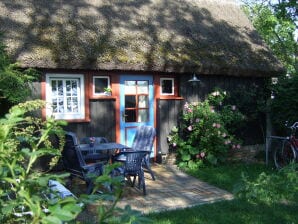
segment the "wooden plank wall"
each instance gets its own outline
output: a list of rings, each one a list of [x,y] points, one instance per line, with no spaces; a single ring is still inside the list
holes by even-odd
[[[158,104],[157,102],[158,107],[157,126],[156,128],[157,132],[158,142],[157,147],[158,145],[158,152],[162,154],[167,154],[169,151],[167,141],[167,137],[171,131],[172,128],[178,124],[179,113],[181,113],[181,109],[183,105],[184,101],[182,100],[158,100]]]
[[[187,81],[191,78],[191,75],[181,75],[179,81],[180,85],[179,94],[185,100],[177,99],[157,99],[158,112],[156,116],[157,122],[156,128],[157,132],[157,140],[158,152],[162,154],[168,153],[168,149],[167,138],[173,126],[176,126],[182,109],[185,102],[196,102],[204,100],[208,94],[212,92],[215,87],[225,90],[233,89],[242,85],[248,86],[255,84],[262,85],[264,80],[261,78],[248,78],[224,76],[197,76],[202,81],[197,85],[193,85]],[[91,122],[75,123],[69,123],[65,130],[77,133],[78,137],[81,138],[85,136],[102,136],[108,138],[109,141],[115,141],[116,137],[115,122],[115,100],[99,99],[94,100],[90,100],[90,114]],[[40,83],[35,83],[33,86],[34,98],[41,98],[40,87]]]
[[[169,148],[167,142],[167,138],[173,126],[177,126],[179,117],[185,102],[199,102],[204,100],[208,94],[214,91],[214,88],[220,88],[223,90],[229,91],[241,86],[263,85],[265,79],[261,78],[249,78],[221,76],[199,76],[201,82],[195,85],[193,85],[187,81],[192,77],[191,76],[184,76],[180,78],[180,94],[185,100],[158,100],[157,134],[159,140],[158,147],[160,153],[165,154],[169,152]],[[253,132],[254,135],[253,138],[262,138],[261,130],[257,130],[255,124],[252,123],[253,127],[248,127],[251,134],[251,130],[255,130]]]
[[[90,114],[91,122],[81,123],[71,123],[67,126],[66,130],[72,131],[76,133],[80,139],[85,136],[99,136],[106,137],[110,141],[115,141],[116,138],[115,133],[115,101],[109,100],[99,99],[101,100],[90,100]]]

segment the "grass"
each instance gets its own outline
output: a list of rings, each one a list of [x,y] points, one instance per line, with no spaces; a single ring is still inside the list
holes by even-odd
[[[233,193],[234,186],[241,180],[241,173],[248,175],[252,180],[256,179],[261,172],[265,172],[269,174],[269,173],[276,172],[271,166],[266,166],[265,164],[255,163],[257,164],[234,163],[228,163],[230,164],[223,165],[216,167],[208,167],[202,168],[195,170],[186,170],[187,173],[201,180],[209,183],[218,187],[226,190]]]
[[[296,206],[292,206],[279,204],[275,204],[270,206],[263,204],[251,204],[243,200],[236,199],[231,201],[224,201],[212,204],[198,206],[186,209],[167,212],[162,213],[158,214],[153,214],[149,215],[155,224],[181,224],[179,223],[188,224],[197,224],[201,223],[216,224],[222,224],[226,223],[231,224],[235,223],[240,224],[252,224],[250,223],[259,224],[272,224],[279,223],[277,224],[288,223],[297,223],[298,217],[297,211],[298,207]]]
[[[282,223],[298,223],[298,203],[290,204],[280,203],[276,204],[250,203],[243,199],[235,199],[231,201],[224,201],[211,204],[203,205],[185,209],[148,215],[149,218],[153,220],[153,223],[160,224],[175,224],[181,223],[186,224],[209,223],[213,224],[218,223],[245,223],[267,224]],[[218,187],[232,192],[234,187],[241,179],[241,173],[246,173],[250,178],[252,180],[256,179],[261,172],[271,173],[276,172],[275,170],[262,164],[253,164],[233,163],[224,166],[216,167],[201,168],[197,170],[186,170],[187,173]]]

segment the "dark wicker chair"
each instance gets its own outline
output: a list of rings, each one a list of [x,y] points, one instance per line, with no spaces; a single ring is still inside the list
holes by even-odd
[[[70,184],[71,182],[73,177],[78,177],[86,182],[87,188],[87,194],[91,193],[93,189],[93,177],[91,176],[97,176],[102,175],[104,166],[104,162],[99,162],[87,165],[81,153],[77,138],[75,133],[69,132],[67,132],[65,138],[66,142],[64,148],[62,152],[62,159],[64,167],[70,174]]]
[[[151,175],[152,179],[155,180],[155,177],[150,165],[150,154],[152,151],[154,141],[156,134],[155,128],[151,126],[140,126],[139,128],[138,126],[131,148],[135,151],[147,151],[147,153],[145,157],[142,162],[142,165],[145,171],[148,171]],[[122,162],[126,161],[125,160],[125,156],[124,152],[122,152],[112,160]]]

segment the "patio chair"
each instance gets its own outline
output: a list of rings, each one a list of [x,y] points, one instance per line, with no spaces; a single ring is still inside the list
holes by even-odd
[[[149,172],[153,180],[155,180],[155,177],[150,165],[150,154],[152,150],[153,145],[156,134],[155,128],[151,126],[140,126],[139,128],[138,126],[131,148],[135,151],[146,151],[148,152],[144,158],[142,162],[142,165],[145,170]],[[114,158],[114,161],[120,161],[124,162],[125,160],[125,153],[124,155],[122,151],[118,156]]]
[[[142,162],[147,154],[148,154],[148,151],[126,151],[128,152],[123,152],[126,158],[123,166],[122,167],[116,168],[115,173],[119,173],[128,179],[128,180],[133,188],[135,184],[136,177],[138,177],[138,188],[140,189],[142,185],[143,193],[145,196],[146,194],[146,188],[144,175],[144,171],[142,167]],[[133,177],[133,181],[131,181],[131,177]]]
[[[64,148],[62,152],[62,160],[65,168],[70,174],[70,184],[71,184],[73,177],[78,177],[86,182],[87,188],[87,194],[91,193],[94,185],[92,180],[92,176],[97,176],[102,175],[104,166],[104,162],[99,162],[91,164],[86,164],[80,150],[80,147],[75,133],[69,132],[67,132],[65,138],[65,144]]]
[[[99,153],[94,150],[91,150],[90,151],[86,153],[88,154],[83,154],[84,159],[87,163],[94,162],[94,158],[96,158],[96,160],[107,161],[108,161],[110,157],[108,151],[103,151]],[[103,143],[108,143],[108,142],[107,138],[103,137],[93,137],[94,139],[94,143],[92,144],[97,145]],[[80,140],[80,144],[91,144],[90,139],[92,137],[85,137]],[[92,149],[92,147],[90,148]]]

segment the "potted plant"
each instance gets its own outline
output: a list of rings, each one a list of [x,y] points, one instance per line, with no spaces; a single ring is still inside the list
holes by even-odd
[[[104,94],[107,96],[111,96],[112,92],[112,89],[110,87],[106,87],[105,89],[104,87]]]

